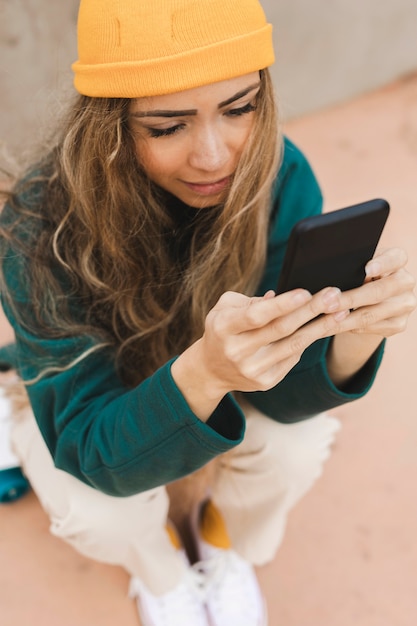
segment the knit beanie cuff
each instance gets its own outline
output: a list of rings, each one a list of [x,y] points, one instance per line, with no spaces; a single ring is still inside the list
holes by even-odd
[[[86,65],[77,61],[71,66],[75,73],[74,86],[80,93],[93,97],[119,97],[131,98],[172,93],[211,83],[229,79],[268,67],[274,63],[274,56],[272,44],[272,26],[268,24],[261,29],[239,37],[167,57],[148,60],[95,64]]]
[[[93,97],[119,97],[133,98],[169,94],[233,78],[269,67],[274,61],[272,29],[258,0],[81,0],[78,21],[78,46],[79,58],[72,66],[75,75],[74,86],[82,94]]]

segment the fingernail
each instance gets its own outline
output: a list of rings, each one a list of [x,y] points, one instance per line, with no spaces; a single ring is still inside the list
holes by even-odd
[[[337,309],[339,305],[339,297],[341,293],[340,289],[336,288],[331,288],[325,292],[322,297],[322,300],[326,307],[329,312],[333,311]]]
[[[340,322],[347,318],[349,316],[350,312],[350,310],[344,310],[338,312],[333,315],[334,319],[338,322]]]
[[[375,261],[370,261],[365,267],[365,272],[367,276],[375,276],[379,275],[381,271],[381,267],[379,262]]]
[[[294,293],[292,297],[294,303],[300,305],[305,303],[311,300],[312,296],[309,291],[303,290],[299,290]]]

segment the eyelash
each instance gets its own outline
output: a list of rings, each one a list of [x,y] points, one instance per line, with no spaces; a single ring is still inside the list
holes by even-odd
[[[183,128],[184,128],[185,124],[178,124],[176,125],[165,129],[149,128],[147,129],[151,137],[154,138],[164,137],[173,135]],[[225,115],[231,117],[239,117],[243,115],[256,111],[256,107],[253,103],[249,103],[244,106],[237,108],[229,110]]]
[[[232,117],[236,117],[253,112],[256,110],[256,105],[251,102],[240,108],[232,109],[226,113],[228,115]]]
[[[148,128],[147,130],[152,138],[156,138],[160,137],[169,136],[174,134],[180,130],[186,125],[183,124],[180,124],[164,129]]]

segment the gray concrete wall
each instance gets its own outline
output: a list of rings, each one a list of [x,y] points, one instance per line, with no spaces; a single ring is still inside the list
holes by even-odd
[[[277,54],[277,62],[273,69],[273,76],[279,92],[284,116],[288,119],[333,104],[384,84],[407,73],[417,70],[417,0],[322,0],[316,3],[309,0],[264,0],[263,4],[269,18],[273,23]],[[70,64],[76,57],[75,35],[78,0],[55,2],[51,0],[0,0],[0,145],[18,154],[25,153],[26,147],[42,138],[48,131],[67,96],[72,90]]]
[[[267,14],[275,29],[274,36],[277,54],[274,76],[282,102],[284,112],[287,117],[293,117],[328,106],[376,88],[404,75],[417,71],[417,0],[266,0],[264,4]]]
[[[59,112],[60,102],[71,89],[71,73],[68,66],[76,56],[76,20],[79,0],[67,0],[59,2],[48,0],[0,0],[0,150],[6,146],[9,151],[21,154],[31,145],[41,139],[52,125],[55,115]]]

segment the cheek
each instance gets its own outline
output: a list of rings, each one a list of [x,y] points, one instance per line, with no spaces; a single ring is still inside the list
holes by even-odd
[[[139,164],[146,174],[151,180],[155,180],[161,178],[164,174],[168,173],[171,168],[172,160],[167,150],[163,150],[162,147],[156,146],[145,140],[136,141],[136,156]]]
[[[252,132],[255,132],[255,126],[256,122],[255,113],[253,113],[247,123],[245,131],[245,140],[244,142],[246,146],[246,142],[247,143]]]
[[[245,149],[254,128],[254,118],[241,125],[238,131],[235,135],[233,143],[235,153],[236,153],[240,156]]]

